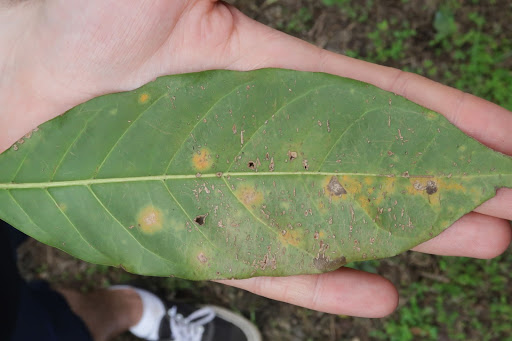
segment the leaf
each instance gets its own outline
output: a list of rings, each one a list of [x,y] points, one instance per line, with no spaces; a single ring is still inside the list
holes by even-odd
[[[440,115],[404,99],[367,84],[326,74],[267,69],[251,72],[214,71],[163,77],[134,91],[103,96],[85,103],[45,124],[0,156],[0,217],[35,238],[90,262],[124,267],[134,273],[195,279],[241,278],[264,275],[279,276],[330,271],[348,262],[393,256],[437,235],[457,219],[494,195],[497,187],[512,186],[512,159],[489,149],[463,134]]]

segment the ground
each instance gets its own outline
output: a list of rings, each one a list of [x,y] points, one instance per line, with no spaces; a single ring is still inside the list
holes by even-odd
[[[59,251],[31,240],[20,249],[20,268],[27,279],[45,279],[56,285],[73,287],[85,291],[120,283],[138,283],[171,299],[221,305],[238,311],[259,326],[266,340],[512,340],[512,280],[510,276],[512,257],[511,247],[504,255],[493,260],[478,260],[434,256],[410,252],[388,259],[357,264],[358,269],[379,273],[393,282],[400,290],[400,307],[395,313],[385,319],[365,319],[325,314],[262,298],[240,290],[209,282],[194,282],[171,278],[154,278],[134,276],[119,269],[89,264],[75,259]],[[488,99],[512,110],[512,33],[512,3],[506,0],[483,1],[473,0],[421,1],[393,0],[230,0],[243,12],[261,22],[330,50],[374,62],[408,70]],[[135,340],[129,334],[118,337],[119,341]]]

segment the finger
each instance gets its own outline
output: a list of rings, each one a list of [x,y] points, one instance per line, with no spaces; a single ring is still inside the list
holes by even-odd
[[[512,125],[512,115],[508,110],[484,100],[417,75],[351,58],[323,50],[298,39],[277,31],[251,20],[235,10],[231,10],[235,18],[237,36],[245,38],[239,42],[238,56],[228,68],[248,70],[256,68],[276,67],[310,71],[326,72],[363,81],[395,93],[442,114],[462,130],[490,147],[510,155],[512,154],[512,141],[509,137],[509,132]]]
[[[238,57],[234,59],[226,67],[231,69],[244,70],[267,67],[276,67],[310,71],[320,71],[364,81],[403,96],[419,104],[441,113],[466,133],[490,147],[512,156],[512,139],[508,138],[512,123],[512,113],[507,110],[487,101],[432,81],[420,76],[395,69],[358,60],[323,50],[296,38],[292,37],[251,20],[236,10],[231,8],[235,21],[237,36],[242,36],[246,39],[239,40]],[[512,213],[512,189],[502,189],[499,196],[480,207],[478,212],[502,218],[511,219]]]
[[[348,268],[341,268],[333,272],[316,275],[305,275],[286,277],[259,277],[241,280],[224,280],[218,282],[246,290],[261,296],[328,313],[339,314],[362,317],[383,317],[393,312],[398,305],[398,294],[394,286],[387,280],[380,276]]]
[[[476,213],[469,213],[457,221],[453,225],[436,237],[417,246],[412,250],[432,254],[452,256],[460,256],[487,259],[493,258],[504,252],[510,244],[512,239],[512,231],[509,222],[505,220]]]
[[[496,196],[485,202],[474,210],[475,212],[508,220],[512,220],[512,190],[510,189],[503,188],[498,190]]]

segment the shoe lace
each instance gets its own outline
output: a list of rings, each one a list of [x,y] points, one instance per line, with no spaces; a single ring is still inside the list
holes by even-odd
[[[191,314],[186,318],[182,315],[177,313],[177,307],[173,306],[168,312],[170,319],[170,323],[173,340],[178,341],[200,341],[204,331],[204,326],[210,322],[215,318],[215,312],[210,308],[203,308],[196,311]]]

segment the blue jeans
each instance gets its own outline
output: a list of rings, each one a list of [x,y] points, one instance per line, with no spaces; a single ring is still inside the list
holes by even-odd
[[[91,341],[92,338],[85,324],[71,309],[62,295],[51,289],[47,283],[41,281],[28,283],[21,278],[16,263],[16,248],[28,237],[1,220],[0,221],[0,266],[1,272],[0,289],[1,315],[0,320],[3,325],[0,329],[0,340],[23,341],[33,340],[48,341]]]

